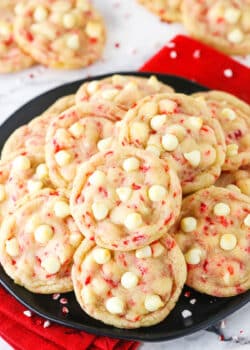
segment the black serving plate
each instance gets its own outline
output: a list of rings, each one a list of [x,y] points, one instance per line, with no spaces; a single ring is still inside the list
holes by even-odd
[[[250,300],[250,291],[238,296],[229,298],[216,298],[201,294],[189,288],[185,287],[179,300],[176,306],[167,318],[158,325],[147,328],[142,328],[131,330],[124,330],[112,327],[95,320],[83,312],[77,303],[73,293],[68,293],[63,295],[68,299],[68,305],[69,313],[65,315],[62,312],[62,306],[58,300],[53,300],[51,295],[34,294],[17,285],[5,274],[4,270],[0,266],[0,282],[13,296],[28,308],[41,316],[54,322],[80,330],[84,330],[91,333],[119,338],[146,341],[157,341],[168,340],[190,334],[199,330],[208,328],[235,311],[240,308]],[[0,150],[10,134],[18,127],[40,114],[58,98],[65,95],[75,93],[77,88],[85,81],[81,80],[76,82],[70,83],[56,88],[45,93],[29,102],[14,113],[0,128]],[[179,77],[158,74],[158,79],[172,86],[178,92],[189,94],[195,92],[208,89],[195,83]],[[189,317],[185,318],[181,315],[183,310],[189,310],[193,314]],[[130,72],[125,74],[131,74],[139,76],[148,76],[151,74]],[[98,76],[90,79],[100,79],[106,76]],[[190,303],[191,299],[195,299],[195,304]]]

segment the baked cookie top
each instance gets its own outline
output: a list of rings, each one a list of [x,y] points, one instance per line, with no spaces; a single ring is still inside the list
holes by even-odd
[[[181,8],[182,0],[139,0],[137,1],[146,7],[146,8],[154,13],[159,16],[161,20],[168,22],[172,22],[181,21]]]

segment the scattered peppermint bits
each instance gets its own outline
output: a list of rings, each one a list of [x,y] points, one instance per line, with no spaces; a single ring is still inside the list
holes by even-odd
[[[224,72],[223,71],[225,77],[228,78],[232,78],[233,76],[233,71],[232,70],[228,68],[229,69],[225,69]]]
[[[66,315],[70,312],[69,311],[68,307],[64,306],[62,308],[62,312],[65,316]]]
[[[199,59],[201,56],[201,51],[198,49],[193,52],[193,56],[195,59]]]
[[[23,312],[23,313],[25,316],[30,318],[31,316],[32,318],[32,314],[30,310],[26,310],[24,311]]]
[[[170,58],[174,59],[178,58],[176,57],[178,56],[176,51],[175,50],[171,50],[173,51],[170,51]]]
[[[68,299],[66,298],[61,298],[60,301],[61,304],[64,305],[68,304]]]
[[[43,328],[47,328],[51,326],[51,322],[49,320],[45,320],[43,324]]]
[[[189,303],[192,305],[196,304],[197,300],[198,299],[193,298],[191,299],[190,299]]]
[[[182,316],[184,319],[188,318],[192,316],[192,312],[189,310],[186,309],[181,312]]]
[[[58,300],[60,297],[60,293],[54,293],[52,296],[53,301],[54,300]]]

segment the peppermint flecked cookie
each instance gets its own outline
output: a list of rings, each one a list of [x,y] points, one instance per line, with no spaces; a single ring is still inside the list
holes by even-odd
[[[74,104],[74,95],[69,95],[59,99],[52,105],[40,116],[35,118],[29,123],[20,127],[14,131],[6,141],[2,150],[1,156],[2,160],[6,160],[12,157],[12,153],[18,152],[21,150],[27,150],[36,156],[39,155],[44,158],[45,150],[44,151],[45,143],[45,138],[48,126],[51,121],[53,117],[62,112],[70,107]]]
[[[58,292],[72,291],[71,270],[75,250],[82,240],[82,235],[78,230],[70,214],[68,198],[64,192],[56,190],[44,190],[29,198],[11,215],[4,220],[0,233],[0,261],[6,273],[18,284],[33,292],[46,294]]]
[[[36,156],[26,151],[27,152],[12,154],[11,159],[0,162],[0,223],[5,216],[9,213],[12,213],[21,199],[28,194],[30,194],[39,191],[41,188],[52,187],[48,174],[48,170],[43,157]]]
[[[34,59],[43,64],[50,67],[65,69],[70,69],[83,67],[90,64],[100,58],[104,47],[105,39],[105,29],[102,17],[87,0],[40,0],[36,1],[30,1],[25,5],[21,15],[16,16],[14,26],[15,38],[22,49],[30,54]]]
[[[182,204],[182,210],[178,222],[172,231],[174,238],[185,255],[185,258],[188,265],[188,271],[187,284],[200,292],[220,297],[227,297],[239,294],[244,292],[250,288],[250,266],[249,262],[250,256],[250,198],[235,191],[212,186],[185,198]]]
[[[168,22],[172,22],[181,21],[181,8],[182,0],[139,0],[137,1],[146,7],[146,8],[157,15],[161,18],[161,20]]]
[[[237,187],[241,190],[241,192],[248,196],[250,196],[250,166],[237,170],[235,174],[234,175],[235,179],[235,183]]]
[[[85,240],[76,251],[72,273],[73,284],[76,297],[83,310],[91,316],[105,323],[121,328],[135,328],[154,325],[161,321],[168,315],[175,305],[179,297],[186,279],[186,266],[184,258],[179,248],[170,236],[165,236],[164,238],[140,249],[128,252],[112,251],[97,246],[92,242]]]
[[[113,75],[113,76],[99,80],[84,83],[78,90],[76,94],[76,104],[80,106],[86,111],[87,106],[86,102],[94,103],[95,109],[95,114],[101,116],[105,115],[109,118],[116,121],[122,119],[124,115],[137,101],[146,96],[166,92],[173,92],[174,90],[169,86],[159,81],[156,76],[152,76],[149,78],[145,78],[133,76],[119,75]]]
[[[15,13],[14,9],[17,1],[6,1],[0,2],[0,73],[9,73],[13,72],[27,68],[32,65],[33,65],[34,61],[30,56],[25,54],[18,46],[15,40],[13,32],[13,24]]]
[[[218,91],[201,92],[193,95],[199,98],[203,98],[208,105],[213,116],[220,122],[224,132],[227,146],[225,162],[223,166],[223,170],[235,170],[250,163],[250,106],[241,100],[230,94]]]
[[[123,145],[132,145],[136,147],[143,148],[163,159],[167,157],[171,156],[173,160],[178,174],[180,178],[183,191],[184,194],[192,192],[208,186],[215,183],[221,172],[221,167],[224,162],[225,156],[225,140],[223,132],[219,122],[211,117],[205,103],[201,101],[196,100],[192,97],[181,94],[158,94],[160,95],[150,96],[138,102],[136,106],[128,111],[122,122],[117,126],[117,131],[119,142]]]
[[[56,186],[65,188],[66,187],[71,187],[78,166],[100,150],[108,148],[111,143],[114,130],[114,122],[101,117],[97,117],[89,111],[85,113],[80,109],[76,107],[72,107],[53,119],[48,129],[46,137],[46,162],[48,166],[51,179]]]
[[[250,53],[250,4],[249,0],[206,0],[202,1],[190,0],[183,0],[182,13],[183,22],[190,34],[204,42],[211,45],[228,54],[243,55]]]
[[[181,202],[181,189],[178,177],[171,167],[171,162],[161,160],[153,154],[138,149],[127,147],[121,148],[117,146],[112,150],[101,152],[94,156],[80,167],[75,178],[71,195],[71,206],[72,214],[81,231],[87,239],[94,240],[99,245],[105,248],[120,250],[130,250],[145,246],[163,235],[175,221],[179,214]]]

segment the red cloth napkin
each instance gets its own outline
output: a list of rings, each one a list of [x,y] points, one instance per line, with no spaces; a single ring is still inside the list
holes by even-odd
[[[250,69],[227,56],[208,46],[188,37],[181,35],[179,35],[164,47],[153,57],[147,62],[143,66],[140,70],[145,72],[166,73],[181,76],[193,80],[210,88],[227,91],[250,103]]]
[[[145,64],[140,70],[158,73],[167,73],[182,76],[196,81],[208,87],[216,89],[221,89],[232,93],[250,103],[250,90],[249,86],[250,78],[250,70],[246,67],[217,51],[197,41],[184,36],[178,36]],[[28,317],[24,315],[25,308],[11,296],[0,287],[0,298],[2,302],[0,304],[0,335],[16,350],[25,350],[29,349],[44,350],[83,350],[87,349],[92,350],[134,350],[138,348],[138,343],[96,336],[54,324],[51,324],[48,328],[44,328],[45,320],[35,315]]]

